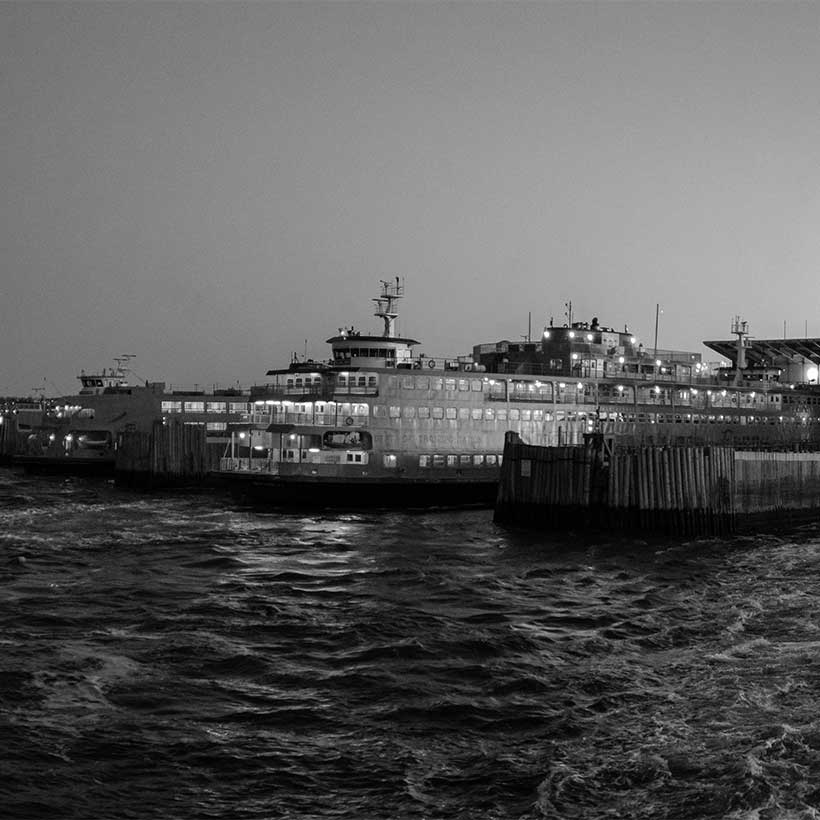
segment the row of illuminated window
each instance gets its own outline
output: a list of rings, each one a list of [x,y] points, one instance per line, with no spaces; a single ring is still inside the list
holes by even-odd
[[[251,404],[244,402],[204,401],[175,401],[163,400],[161,404],[162,412],[167,414],[187,412],[188,413],[246,413],[250,411]]]
[[[377,417],[396,419],[417,419],[492,421],[551,421],[554,414],[549,411],[537,409],[463,407],[419,406],[393,406],[373,405],[373,417]]]
[[[437,377],[422,375],[415,376],[411,375],[388,377],[388,386],[395,387],[397,380],[402,389],[414,389],[439,391],[444,390],[448,391],[477,392],[482,392],[484,388],[484,383],[482,379],[451,378]]]
[[[338,360],[343,361],[353,357],[381,358],[396,359],[396,348],[376,348],[360,347],[358,348],[340,348],[334,349],[334,357]]]
[[[502,454],[446,454],[425,454],[419,456],[419,468],[439,468],[448,467],[452,468],[477,467],[487,466],[494,467],[502,464]]]
[[[657,423],[666,424],[681,423],[704,424],[731,424],[742,425],[796,423],[804,423],[804,420],[796,416],[764,416],[684,413],[686,414],[640,413],[601,413],[601,419],[619,422],[634,423]],[[820,422],[820,419],[810,419],[810,421]]]
[[[820,405],[820,395],[815,396],[795,395],[786,394],[783,399],[784,403],[792,404],[809,405],[813,406]]]
[[[378,380],[376,374],[337,374],[335,381],[337,388],[352,388],[357,387],[362,388],[367,387],[374,388],[378,386]],[[291,390],[295,389],[316,388],[322,384],[322,380],[321,376],[307,376],[303,377],[288,377],[285,381],[285,388]]]

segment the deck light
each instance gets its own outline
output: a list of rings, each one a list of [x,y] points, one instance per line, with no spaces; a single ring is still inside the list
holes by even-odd
[[[573,360],[577,360],[578,358],[578,354],[576,353],[572,353],[572,358]]]
[[[727,393],[727,392],[725,389],[721,391],[721,396],[725,397]]]
[[[617,385],[617,388],[618,392],[623,392],[624,388],[625,389],[623,385]]]
[[[592,340],[593,342],[593,335],[592,333],[588,333],[587,336],[587,340],[591,342]]]
[[[568,335],[570,339],[574,339],[575,337],[575,335],[574,331],[570,331],[568,334]]]
[[[578,391],[583,390],[583,384],[580,382],[577,383],[577,389],[580,390]]]
[[[618,360],[619,364],[624,364],[625,361],[625,357],[623,356],[619,356]]]
[[[564,389],[566,386],[566,384],[562,382],[558,384],[560,389]]]
[[[696,396],[698,395],[698,391],[696,388],[692,388],[691,391],[692,396]]]
[[[242,439],[244,439],[246,436],[245,432],[240,432],[239,434],[239,438]]]
[[[655,365],[658,367],[660,367],[662,365],[662,361],[660,359],[656,359],[655,361]]]
[[[543,338],[545,339],[549,339],[551,336],[550,332],[549,330],[545,330],[543,334]]]
[[[635,336],[631,336],[630,339],[631,344],[635,344],[637,340]]]
[[[661,391],[660,387],[656,385],[654,388],[654,392],[658,395]]]
[[[70,433],[65,436],[65,440],[68,444],[69,443],[73,441],[73,435]]]

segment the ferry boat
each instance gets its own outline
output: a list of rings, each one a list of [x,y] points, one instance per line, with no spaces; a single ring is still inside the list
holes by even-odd
[[[230,425],[230,440],[216,474],[273,503],[339,504],[357,506],[380,504],[492,504],[497,488],[506,430],[516,431],[526,443],[545,445],[580,444],[589,433],[603,435],[610,445],[720,443],[743,447],[813,448],[820,444],[817,388],[799,377],[793,359],[747,362],[748,324],[736,320],[734,347],[722,342],[705,343],[732,360],[719,367],[704,363],[700,353],[649,348],[625,326],[622,332],[592,321],[546,325],[540,339],[477,344],[469,356],[428,356],[416,350],[420,342],[396,334],[397,304],[404,294],[404,283],[382,281],[374,315],[384,322],[382,335],[364,335],[350,327],[327,340],[332,352],[326,361],[293,359],[287,367],[269,370],[267,383],[251,389],[252,410],[247,421]]]
[[[211,390],[176,390],[168,388],[164,382],[143,382],[135,377],[129,365],[133,355],[127,354],[114,359],[115,366],[95,371],[81,371],[78,377],[81,387],[76,394],[55,398],[16,402],[0,412],[0,451],[9,463],[31,470],[52,472],[114,474],[118,447],[123,434],[130,432],[149,433],[154,426],[176,418],[183,424],[205,427],[208,446],[213,452],[215,465],[227,442],[229,423],[250,419],[249,389],[238,387]]]

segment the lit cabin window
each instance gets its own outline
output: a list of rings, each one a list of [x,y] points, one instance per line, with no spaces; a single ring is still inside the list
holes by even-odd
[[[461,455],[459,458],[460,466],[470,466],[472,462],[472,457],[469,455]]]
[[[496,412],[496,416],[498,421],[507,421],[507,408],[499,408]]]
[[[227,402],[206,402],[206,408],[207,412],[220,413],[226,412],[227,406]]]
[[[520,415],[520,411],[516,408],[511,408],[509,411],[509,418],[511,421],[515,420],[519,420]]]
[[[473,408],[471,412],[473,420],[482,420],[484,413],[482,408]]]
[[[227,422],[206,422],[206,431],[211,432],[223,432],[227,430]]]
[[[482,392],[483,388],[483,384],[481,380],[475,379],[470,381],[470,387],[471,391],[476,392]]]
[[[163,413],[182,413],[182,402],[168,401],[162,401],[161,408]]]
[[[452,378],[444,379],[444,389],[448,391],[455,391],[456,387],[456,380]]]
[[[494,408],[486,408],[484,411],[484,419],[490,421],[494,420],[495,414]]]
[[[497,458],[494,454],[490,454],[486,456],[486,464],[489,466],[495,466],[497,462]]]
[[[440,377],[433,377],[431,380],[431,389],[439,391],[443,389],[443,379]]]
[[[446,459],[448,467],[456,467],[458,464],[458,456],[454,455],[448,455]]]
[[[458,387],[459,391],[469,391],[469,381],[465,379],[458,379]]]
[[[444,419],[444,409],[441,407],[432,407],[431,409],[432,417],[435,419]]]
[[[377,376],[373,374],[372,374],[367,377],[368,388],[369,387],[377,387],[378,382],[377,381]]]
[[[406,389],[412,390],[415,386],[415,379],[411,376],[404,376],[401,380],[401,388]]]
[[[445,412],[446,418],[450,420],[455,420],[457,417],[457,412],[456,408],[448,407]]]
[[[466,407],[460,407],[458,410],[458,416],[460,420],[466,420],[470,418],[470,409]]]
[[[403,418],[410,419],[415,418],[416,414],[416,408],[413,406],[404,406],[402,414]]]
[[[473,466],[482,466],[484,463],[484,455],[477,454],[473,456]]]
[[[391,469],[395,469],[397,466],[397,456],[394,454],[384,454],[383,459],[383,463],[385,468]]]
[[[430,419],[430,408],[426,406],[421,406],[417,408],[418,418],[423,419]]]
[[[190,402],[185,402],[184,407],[186,412],[205,412],[205,403],[198,401],[192,401]]]
[[[244,402],[230,402],[230,412],[235,413],[244,413],[249,411],[249,405]]]
[[[419,455],[419,468],[429,468],[431,465],[431,455]]]
[[[417,376],[415,380],[415,385],[416,389],[420,389],[425,390],[429,389],[430,381],[429,377],[425,376]]]
[[[443,455],[435,454],[433,456],[433,467],[443,467],[445,464],[445,459]]]
[[[401,408],[397,406],[389,406],[389,418],[399,418],[401,413]]]

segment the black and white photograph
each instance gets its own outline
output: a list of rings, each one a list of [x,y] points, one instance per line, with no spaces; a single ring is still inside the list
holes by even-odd
[[[797,0],[0,0],[0,819],[16,820],[810,820],[820,815],[820,1]]]

